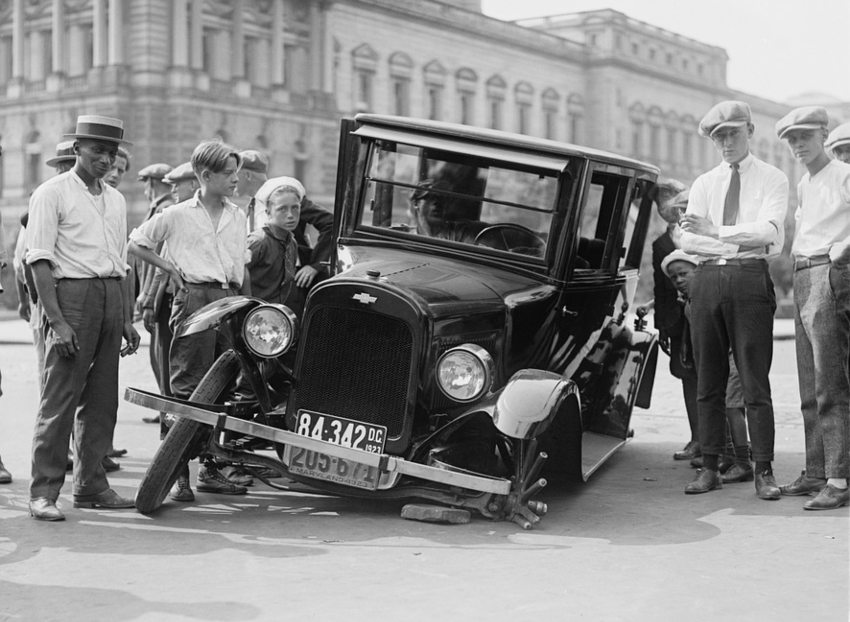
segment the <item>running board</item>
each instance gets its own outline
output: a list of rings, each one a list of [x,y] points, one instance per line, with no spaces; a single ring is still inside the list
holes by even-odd
[[[613,437],[592,432],[584,432],[582,436],[582,478],[586,482],[592,474],[614,453],[627,442],[626,440]]]

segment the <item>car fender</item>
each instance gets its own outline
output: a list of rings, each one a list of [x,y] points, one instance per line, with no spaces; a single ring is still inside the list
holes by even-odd
[[[535,438],[544,433],[557,414],[570,399],[579,405],[579,392],[574,382],[555,373],[536,369],[523,369],[515,372],[496,397],[491,414],[495,427],[502,433],[509,437],[526,439]]]
[[[174,338],[178,338],[202,332],[209,329],[217,328],[224,320],[240,311],[247,310],[265,303],[261,299],[245,296],[230,296],[206,305],[188,317],[179,325]]]

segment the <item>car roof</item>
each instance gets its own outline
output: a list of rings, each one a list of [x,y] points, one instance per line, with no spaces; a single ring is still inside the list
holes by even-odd
[[[587,158],[618,166],[642,170],[656,175],[660,172],[658,167],[648,163],[600,150],[557,141],[497,130],[453,123],[409,117],[364,113],[356,114],[355,120],[358,124],[389,127],[413,133],[435,134],[461,141],[485,142],[513,150],[550,154],[554,156]]]

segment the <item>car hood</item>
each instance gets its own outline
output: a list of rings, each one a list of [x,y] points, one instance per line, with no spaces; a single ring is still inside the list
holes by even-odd
[[[381,248],[347,247],[344,253],[351,265],[339,276],[375,279],[374,273],[379,272],[378,281],[406,290],[436,311],[448,307],[465,306],[479,304],[487,306],[510,303],[516,297],[535,296],[552,289],[540,280],[496,268],[413,252]]]

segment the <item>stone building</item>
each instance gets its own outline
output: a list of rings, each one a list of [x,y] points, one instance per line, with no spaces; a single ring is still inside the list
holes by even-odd
[[[134,161],[122,187],[131,205],[131,224],[137,223],[146,206],[133,172],[152,161],[183,162],[199,140],[219,136],[240,148],[255,148],[268,152],[274,173],[301,177],[312,197],[331,207],[340,117],[363,111],[419,116],[504,129],[610,150],[657,163],[666,174],[689,181],[717,160],[710,142],[696,135],[696,122],[713,103],[729,97],[749,101],[755,114],[757,154],[797,179],[796,167],[773,133],[773,123],[789,109],[788,105],[729,89],[726,82],[727,53],[721,48],[693,40],[608,9],[507,23],[481,14],[481,1],[381,0],[0,0],[0,207],[8,228],[24,209],[29,192],[53,172],[43,163],[80,113],[106,114],[124,119]]]

